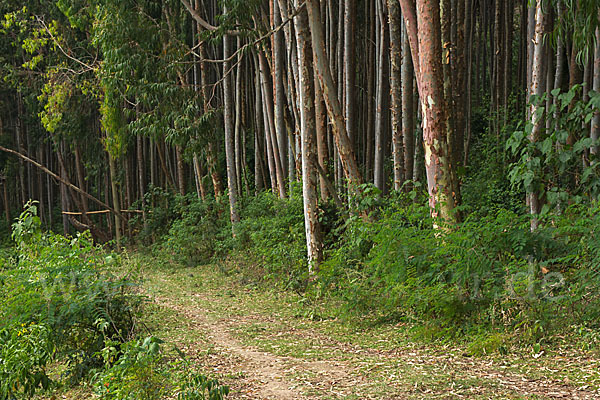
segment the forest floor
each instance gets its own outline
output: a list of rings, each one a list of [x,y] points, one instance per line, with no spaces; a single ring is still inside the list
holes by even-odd
[[[437,343],[414,342],[409,334],[410,327],[404,324],[369,323],[367,318],[361,321],[324,317],[333,313],[327,304],[312,305],[296,293],[251,284],[231,266],[205,266],[189,268],[168,266],[153,259],[136,256],[131,260],[143,278],[143,291],[148,298],[144,322],[153,334],[176,345],[207,374],[230,386],[232,399],[545,399],[600,399],[600,356],[567,346],[535,354],[531,351],[510,351],[505,355],[469,357],[462,346]]]

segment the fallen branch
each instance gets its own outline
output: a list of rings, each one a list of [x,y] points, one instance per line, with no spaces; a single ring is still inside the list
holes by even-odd
[[[10,149],[0,146],[0,150],[14,155],[30,163],[35,166],[73,190],[81,194],[86,197],[90,200],[107,209],[118,216],[120,218],[125,219],[121,213],[105,203],[76,186],[56,174],[37,162],[30,158],[14,150]],[[86,214],[90,214],[89,212]]]
[[[62,211],[63,216],[64,215],[79,216],[84,214],[88,215],[103,214],[111,212],[111,210],[105,210],[89,211],[84,213],[82,212],[78,212]],[[143,211],[141,210],[122,210],[119,212],[124,213],[143,213]]]

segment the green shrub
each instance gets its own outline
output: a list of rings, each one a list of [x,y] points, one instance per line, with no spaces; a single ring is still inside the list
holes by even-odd
[[[169,361],[163,354],[161,346],[164,342],[156,337],[147,338],[126,343],[110,343],[101,353],[105,362],[105,368],[100,370],[94,377],[94,386],[95,392],[101,399],[112,400],[154,400],[177,397],[182,400],[222,400],[229,392],[229,388],[221,385],[217,380],[209,379],[204,375],[193,370],[187,360]]]
[[[227,204],[211,200],[203,201],[194,196],[190,196],[176,206],[176,213],[181,216],[173,222],[167,234],[158,248],[172,258],[174,262],[190,266],[208,263],[215,255],[223,255],[224,246],[231,234],[231,229],[228,220],[228,213]]]
[[[48,327],[51,341],[57,350],[57,357],[66,361],[69,376],[74,382],[83,377],[90,368],[98,365],[100,361],[95,355],[103,346],[106,339],[126,341],[133,335],[136,309],[142,298],[131,293],[132,282],[124,278],[116,278],[106,271],[107,267],[119,262],[118,256],[107,254],[93,245],[90,235],[86,233],[70,238],[50,233],[42,233],[34,204],[30,203],[14,225],[12,234],[16,244],[16,256],[0,274],[0,329],[12,329],[23,324],[42,324]]]
[[[421,324],[438,324],[442,336],[468,331],[475,326],[502,327],[521,334],[522,340],[537,341],[553,329],[568,326],[573,318],[581,322],[597,324],[600,304],[598,266],[600,262],[600,243],[594,234],[600,227],[600,214],[598,208],[568,208],[563,215],[551,217],[537,232],[530,232],[529,218],[503,209],[480,219],[470,218],[455,228],[443,231],[433,229],[427,206],[418,204],[389,204],[381,213],[381,219],[374,223],[354,219],[349,222],[339,249],[331,253],[321,270],[318,283],[329,291],[334,291],[345,299],[348,311],[371,312],[413,320]]]
[[[280,199],[275,195],[269,192],[265,192],[252,199],[247,199],[241,210],[241,220],[238,232],[236,249],[241,250],[249,250],[254,257],[254,261],[262,265],[266,273],[266,278],[281,280],[287,285],[294,287],[302,285],[306,278],[308,273],[302,197],[296,192],[292,192],[289,199]]]
[[[45,325],[23,324],[14,328],[0,330],[0,400],[7,400],[17,398],[31,398],[38,389],[49,389],[51,382],[46,372],[46,367],[53,358],[55,349],[49,328]]]

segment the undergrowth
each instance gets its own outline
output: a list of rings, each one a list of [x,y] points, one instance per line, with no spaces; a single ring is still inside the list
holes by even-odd
[[[34,394],[86,382],[94,386],[99,397],[105,399],[158,399],[176,395],[181,399],[202,399],[221,400],[229,389],[197,372],[182,355],[176,360],[165,360],[159,345],[163,342],[156,338],[139,339],[142,333],[137,324],[140,307],[144,299],[133,290],[137,280],[134,276],[117,277],[111,271],[120,270],[121,257],[94,245],[89,233],[68,237],[42,231],[35,203],[30,201],[12,227],[13,248],[0,252],[0,400],[8,400],[32,398]]]
[[[225,202],[209,201],[201,202],[193,197],[179,198],[179,218],[175,217],[165,238],[153,247],[155,255],[172,263],[190,266],[212,262],[223,265],[223,258],[248,281],[277,285],[299,291],[309,303],[331,298],[341,307],[331,313],[351,318],[366,317],[376,323],[402,321],[413,323],[415,336],[428,340],[450,339],[471,341],[470,349],[475,355],[506,350],[508,342],[535,345],[551,342],[556,335],[571,332],[583,342],[590,337],[586,332],[599,330],[600,242],[595,233],[600,227],[600,209],[596,206],[573,205],[559,214],[547,214],[540,228],[532,234],[529,217],[514,207],[512,197],[507,208],[497,201],[483,213],[470,213],[462,223],[452,229],[434,230],[424,195],[418,186],[411,192],[392,195],[384,204],[376,198],[360,200],[370,205],[372,220],[366,221],[358,216],[341,217],[325,202],[321,217],[325,230],[326,257],[315,280],[308,280],[301,196],[296,192],[288,199],[280,199],[268,192],[243,201],[240,211],[242,218],[233,240]],[[599,340],[593,339],[590,346],[597,347]]]

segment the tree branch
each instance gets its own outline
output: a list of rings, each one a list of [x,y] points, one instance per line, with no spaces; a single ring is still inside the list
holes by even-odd
[[[400,4],[405,25],[410,45],[413,64],[415,72],[418,90],[420,93],[420,83],[421,79],[419,57],[418,34],[416,7],[415,0],[398,0]]]
[[[212,25],[205,20],[194,10],[189,2],[185,0],[181,0],[181,2],[190,14],[195,21],[199,24],[205,29],[209,31],[216,31],[218,28]]]
[[[12,154],[32,164],[46,173],[59,181],[64,184],[68,187],[86,197],[90,200],[96,203],[109,210],[124,220],[126,220],[121,213],[105,203],[64,179],[37,162],[22,154],[14,150],[10,149],[0,146],[0,151]]]

